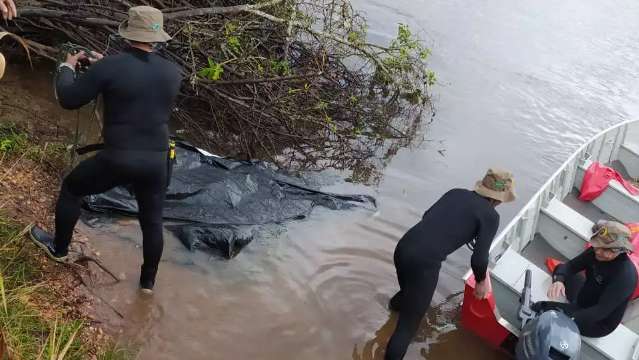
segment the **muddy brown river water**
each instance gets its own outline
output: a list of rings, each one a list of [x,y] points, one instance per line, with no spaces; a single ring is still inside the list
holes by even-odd
[[[551,173],[586,139],[604,127],[639,115],[639,3],[631,0],[512,1],[408,0],[384,1],[356,0],[355,5],[369,16],[371,41],[385,42],[395,33],[398,21],[410,24],[434,51],[431,62],[440,82],[433,91],[437,117],[425,131],[426,142],[400,151],[385,170],[382,182],[374,188],[337,183],[327,190],[372,193],[378,198],[379,211],[332,212],[318,208],[308,220],[288,224],[286,232],[274,229],[271,235],[253,242],[235,259],[225,262],[202,253],[188,253],[176,239],[168,237],[156,291],[151,299],[137,293],[137,275],[141,258],[140,233],[135,222],[122,221],[108,228],[87,228],[105,263],[126,279],[118,284],[100,286],[99,294],[125,316],[121,340],[139,345],[141,359],[382,359],[382,351],[396,321],[385,307],[397,287],[391,254],[398,239],[442,193],[452,187],[470,187],[489,166],[499,165],[515,173],[519,201],[499,208],[504,226]],[[442,270],[433,306],[409,350],[406,359],[506,359],[505,355],[491,349],[459,327],[459,306],[463,284],[461,279],[468,266],[468,250],[462,249],[449,257]]]

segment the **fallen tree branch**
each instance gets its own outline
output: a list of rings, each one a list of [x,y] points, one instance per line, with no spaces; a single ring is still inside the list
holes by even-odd
[[[422,108],[429,105],[428,89],[435,77],[426,67],[424,61],[428,54],[404,26],[399,26],[397,38],[385,45],[366,42],[366,20],[354,11],[349,0],[192,0],[185,1],[146,0],[29,0],[10,30],[29,38],[29,46],[37,55],[50,59],[59,58],[58,46],[67,40],[112,55],[121,51],[129,44],[117,36],[117,26],[123,21],[130,6],[154,5],[165,13],[165,30],[174,37],[159,53],[180,67],[185,79],[172,119],[183,130],[182,135],[194,143],[219,154],[249,153],[257,158],[275,159],[280,166],[290,166],[300,169],[315,169],[329,166],[346,169],[356,165],[371,173],[369,162],[378,164],[377,155],[395,153],[415,136]]]
[[[313,77],[318,77],[323,75],[320,71],[319,73],[287,76],[268,78],[257,79],[235,80],[228,80],[226,81],[222,80],[214,81],[206,79],[200,79],[197,81],[212,85],[230,85],[251,84],[255,84],[271,82],[276,82],[298,80],[306,80]]]
[[[283,2],[285,0],[273,0],[253,5],[249,4],[224,7],[213,7],[192,9],[164,14],[166,21],[174,20],[182,18],[208,15],[231,14],[253,10],[257,10],[275,5]]]

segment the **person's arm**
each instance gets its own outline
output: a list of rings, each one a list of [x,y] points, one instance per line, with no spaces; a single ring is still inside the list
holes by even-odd
[[[496,212],[485,216],[479,220],[479,226],[478,233],[475,239],[475,243],[473,253],[471,257],[471,267],[473,271],[476,282],[482,282],[486,277],[486,272],[488,264],[488,258],[490,247],[498,229],[499,225],[499,216]]]
[[[566,263],[558,265],[555,269],[553,273],[553,282],[559,281],[564,282],[567,277],[575,274],[585,269],[594,260],[593,249],[589,248],[584,251],[579,255]]]
[[[565,282],[567,277],[575,274],[583,270],[594,260],[594,256],[592,248],[586,250],[576,257],[564,264],[561,264],[556,267],[552,275],[552,279],[553,281],[547,292],[547,296],[551,299],[559,299],[566,296],[565,291]]]
[[[56,90],[59,102],[62,107],[70,110],[77,109],[87,104],[98,96],[101,91],[104,84],[105,78],[104,74],[105,70],[103,63],[97,62],[89,68],[87,72],[76,79],[75,72],[75,66],[79,60],[84,56],[80,54],[76,55],[69,55],[66,62],[60,66],[56,83]]]

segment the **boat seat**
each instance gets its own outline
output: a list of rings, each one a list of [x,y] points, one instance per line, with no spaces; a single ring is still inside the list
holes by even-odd
[[[519,295],[524,285],[524,279],[526,270],[530,269],[532,273],[531,284],[531,293],[532,301],[545,301],[549,300],[546,294],[547,289],[551,284],[551,279],[550,275],[515,251],[510,248],[508,248],[497,262],[491,271],[491,275],[504,284]]]
[[[524,283],[525,272],[528,268],[532,271],[531,288],[531,295],[532,301],[541,301],[548,300],[546,292],[551,282],[551,277],[541,269],[512,249],[508,248],[497,262],[491,272],[491,279],[498,281],[506,286],[512,293],[513,298],[511,301],[517,302],[522,290]],[[624,325],[622,324],[617,327],[614,332],[605,337],[599,338],[592,338],[582,337],[583,341],[587,343],[598,352],[609,359],[633,359],[633,350],[637,347],[620,346],[616,345],[617,343],[630,344],[636,344],[639,340],[639,335]],[[518,322],[510,322],[514,324],[518,324]]]
[[[639,196],[632,196],[617,180],[611,180],[606,190],[598,197],[591,202],[600,209],[614,218],[626,223],[631,223],[639,220]],[[583,180],[585,172],[592,163],[591,161],[585,161],[584,164],[578,166],[575,177],[574,185],[577,190],[580,190]]]
[[[588,241],[592,233],[593,222],[558,199],[555,198],[550,200],[547,206],[541,209],[537,229],[540,234],[548,243],[551,246],[565,257],[570,259],[583,252],[585,243]]]

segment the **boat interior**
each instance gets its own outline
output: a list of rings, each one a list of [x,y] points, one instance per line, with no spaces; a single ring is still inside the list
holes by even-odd
[[[527,269],[532,270],[532,301],[548,300],[546,292],[551,283],[551,277],[545,263],[547,256],[563,261],[574,257],[583,251],[592,233],[592,225],[599,219],[614,220],[624,223],[639,222],[639,196],[634,196],[617,181],[612,179],[604,192],[591,202],[578,200],[585,172],[593,162],[597,161],[616,170],[626,179],[639,179],[639,122],[629,122],[624,125],[614,127],[594,138],[573,155],[549,180],[496,239],[490,252],[491,268],[491,278],[498,314],[513,333],[518,334],[520,323],[517,317],[520,294],[524,284],[524,274]],[[639,299],[631,301],[622,324],[610,335],[597,339],[584,337],[582,344],[582,359],[639,359]]]

